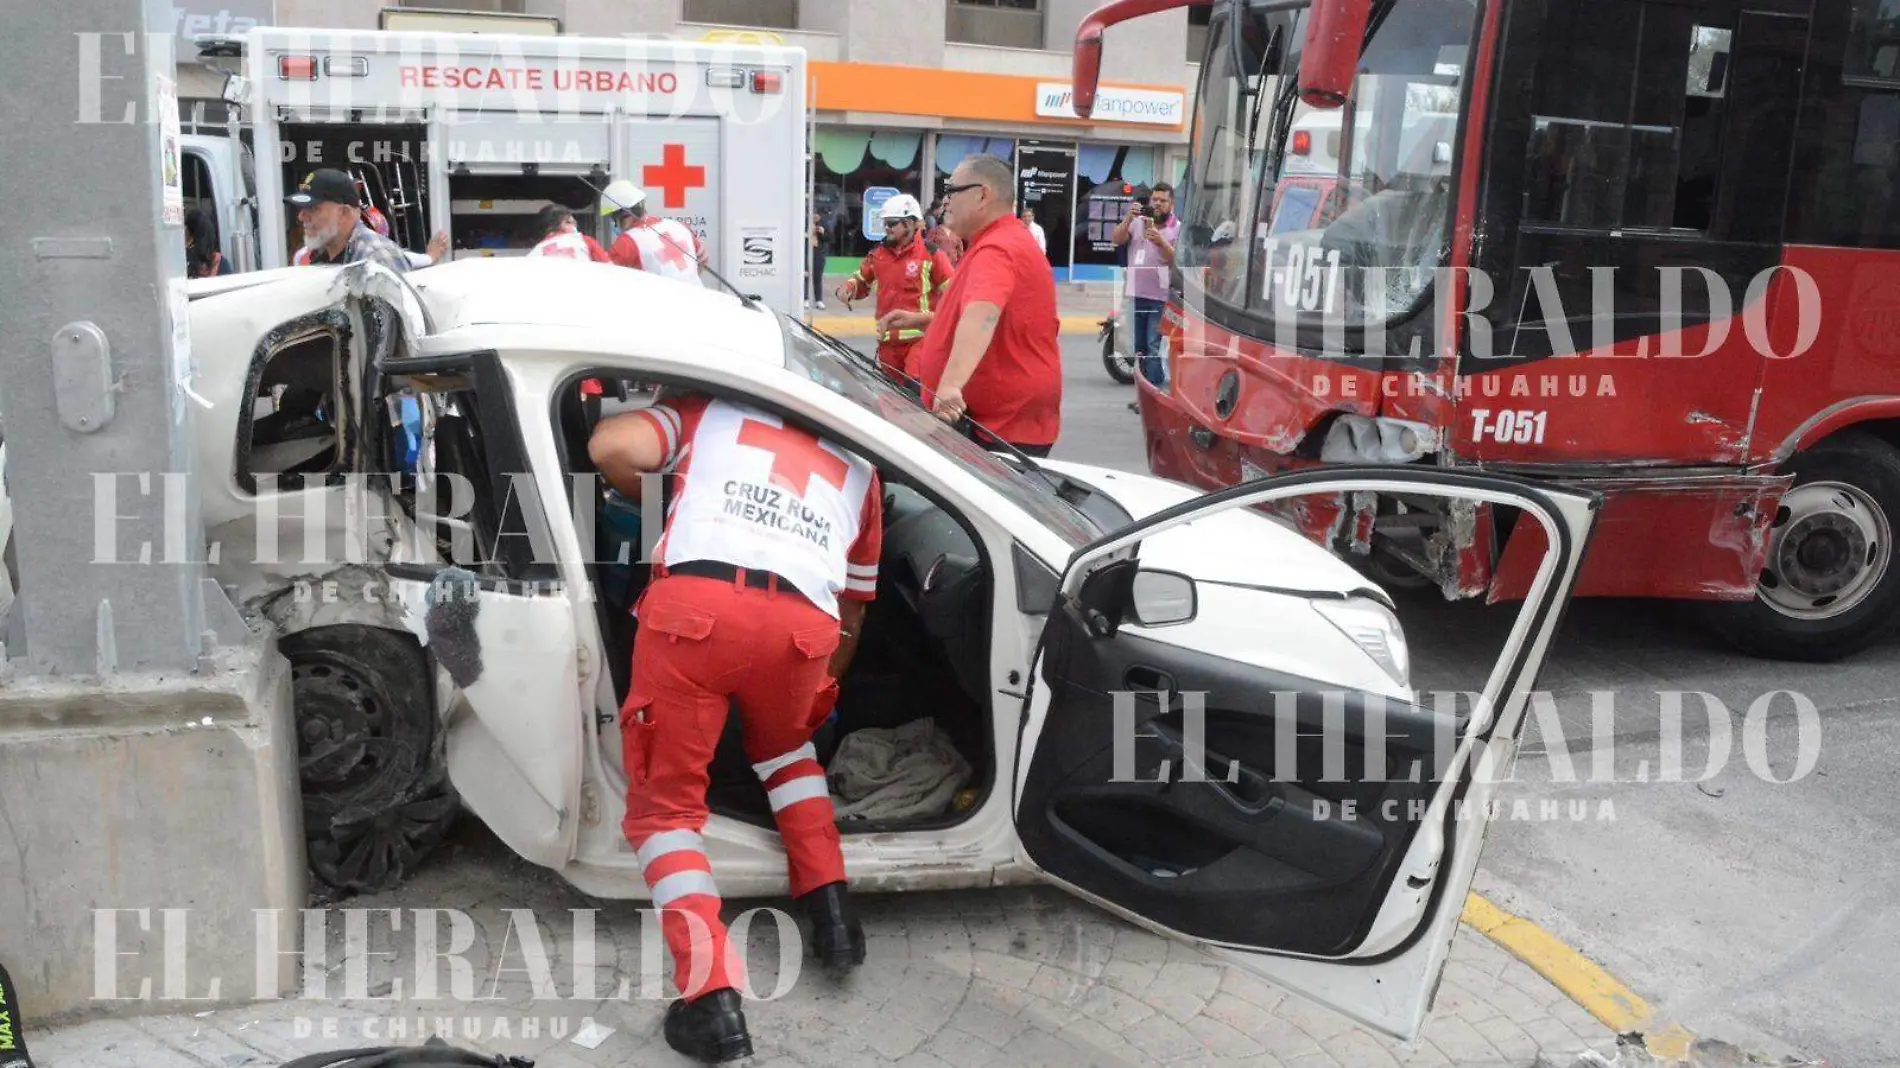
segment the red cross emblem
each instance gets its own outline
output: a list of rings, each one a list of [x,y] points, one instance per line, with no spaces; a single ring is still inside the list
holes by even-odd
[[[739,444],[771,452],[774,456],[770,481],[802,497],[809,491],[812,478],[817,476],[842,491],[849,464],[821,447],[816,436],[797,428],[776,426],[746,418],[737,438]]]
[[[681,248],[678,242],[672,239],[662,230],[657,225],[654,229],[655,234],[660,237],[660,247],[659,258],[664,264],[676,270],[685,270],[690,262],[687,252]]]
[[[701,166],[687,166],[684,144],[669,143],[663,146],[662,165],[645,165],[642,172],[642,184],[662,190],[664,208],[673,209],[685,207],[686,191],[690,188],[700,188],[705,186],[705,168]]]

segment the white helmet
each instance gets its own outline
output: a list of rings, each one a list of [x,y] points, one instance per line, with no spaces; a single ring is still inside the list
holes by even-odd
[[[644,203],[646,196],[645,192],[628,180],[620,179],[612,182],[603,190],[601,202],[601,215],[607,215],[632,209]]]
[[[915,197],[905,194],[900,194],[885,201],[881,210],[881,218],[886,222],[905,218],[920,220],[924,217],[921,206]]]

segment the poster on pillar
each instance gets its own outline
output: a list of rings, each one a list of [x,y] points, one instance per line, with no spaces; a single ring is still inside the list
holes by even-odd
[[[722,257],[719,185],[720,127],[718,119],[683,118],[661,123],[643,120],[626,122],[622,142],[624,155],[613,175],[627,178],[646,193],[647,214],[677,220],[700,236],[713,269],[724,272],[729,268]]]
[[[1018,145],[1016,200],[1019,214],[1024,208],[1033,209],[1035,222],[1043,228],[1051,266],[1061,270],[1070,266],[1073,241],[1072,217],[1076,154],[1073,143],[1023,141]]]
[[[160,126],[159,150],[162,191],[161,218],[164,225],[182,227],[184,220],[182,184],[183,171],[181,121],[176,85],[173,78],[158,73],[155,77],[155,107]]]

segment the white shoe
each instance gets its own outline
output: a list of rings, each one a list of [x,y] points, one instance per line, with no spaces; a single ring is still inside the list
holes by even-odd
[[[816,307],[820,309],[825,309],[826,305],[824,301],[820,300],[822,301],[817,302]]]

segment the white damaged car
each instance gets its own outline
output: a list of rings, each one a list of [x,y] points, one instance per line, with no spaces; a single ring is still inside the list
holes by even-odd
[[[629,509],[597,479],[584,446],[597,411],[581,384],[605,382],[609,404],[640,403],[650,387],[703,390],[744,400],[873,459],[887,488],[879,593],[819,755],[833,754],[857,732],[917,726],[954,749],[968,772],[934,811],[841,821],[853,888],[902,892],[1045,879],[1151,930],[1191,942],[1400,1038],[1421,1026],[1479,857],[1485,826],[1452,819],[1453,801],[1483,805],[1494,787],[1484,768],[1508,759],[1595,516],[1595,499],[1512,480],[1407,468],[1342,468],[1253,482],[1211,496],[1156,479],[991,451],[929,414],[857,352],[750,301],[624,269],[548,260],[461,261],[397,277],[374,265],[270,271],[193,282],[191,325],[202,507],[220,578],[255,624],[273,627],[292,665],[312,869],[334,886],[376,889],[403,877],[465,806],[513,850],[595,896],[639,898],[647,891],[619,826],[627,784],[616,713],[628,689],[632,618],[659,502]],[[1537,580],[1474,713],[1453,716],[1415,704],[1406,643],[1385,593],[1329,552],[1261,514],[1260,505],[1357,493],[1459,497],[1509,506],[1546,534]],[[784,855],[764,792],[730,733],[713,768],[706,841],[721,892],[738,897],[785,892]],[[1346,746],[1345,782],[1326,775],[1322,730]],[[1315,802],[1348,798],[1370,816],[1328,820]]]

